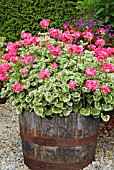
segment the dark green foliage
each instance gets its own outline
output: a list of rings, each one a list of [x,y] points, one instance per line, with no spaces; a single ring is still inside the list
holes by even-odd
[[[39,22],[43,19],[49,19],[51,20],[51,24],[50,25],[55,27],[58,28],[62,28],[62,24],[66,21],[76,17],[77,14],[76,9],[76,0],[23,0],[0,0],[0,36],[5,36],[8,42],[9,41],[14,41],[20,39],[20,34],[23,30],[26,31],[30,32],[34,35],[37,35],[39,31],[42,32],[43,30],[39,24]]]
[[[112,0],[98,0],[101,2],[99,3],[100,7],[99,14],[97,15],[102,15],[100,16],[104,19],[104,23],[108,23],[107,22],[111,23],[114,28],[114,1]],[[108,17],[109,18],[106,17],[107,15]]]

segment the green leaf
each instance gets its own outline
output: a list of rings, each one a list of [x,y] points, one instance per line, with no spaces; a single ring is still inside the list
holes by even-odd
[[[109,121],[110,117],[109,115],[104,115],[102,112],[101,115],[102,120],[106,122]]]
[[[16,109],[16,113],[18,114],[22,113],[22,106],[17,106]]]
[[[111,105],[112,104],[114,104],[114,97],[112,97]]]
[[[78,92],[73,92],[71,95],[75,98],[80,98],[80,93]]]
[[[89,93],[90,91],[88,88],[84,87],[82,87],[82,92]]]
[[[72,102],[67,102],[67,105],[71,107],[73,104]]]
[[[62,92],[64,92],[64,93],[69,91],[69,89],[68,85],[64,85],[66,84],[62,85]]]
[[[94,102],[95,101],[100,101],[101,97],[102,96],[97,95],[93,95]]]
[[[113,110],[113,107],[109,104],[102,104],[102,107],[104,111],[109,111]]]
[[[25,101],[28,103],[32,100],[34,99],[28,96],[26,96]]]
[[[55,104],[58,103],[58,98],[54,98],[51,102],[51,104]]]
[[[112,96],[110,94],[106,94],[104,97],[105,102],[107,103],[111,103],[112,100]]]
[[[19,98],[23,98],[25,96],[25,92],[21,92],[19,95]]]
[[[91,114],[94,116],[99,116],[100,114],[100,110],[99,110],[95,108],[91,108]]]
[[[54,106],[52,108],[52,112],[55,113],[62,113],[63,110],[61,108]]]
[[[67,94],[63,94],[58,98],[60,98],[60,102],[61,101],[67,102],[70,101],[71,97],[71,96],[68,92]]]
[[[85,108],[87,109],[83,108],[80,110],[80,114],[84,115],[85,116],[89,116],[90,114],[90,108]]]
[[[105,8],[100,8],[96,13],[96,15],[100,14],[104,9]]]
[[[14,99],[12,102],[12,106],[16,106],[19,102],[18,100]]]
[[[95,107],[97,110],[101,110],[102,108],[100,102],[95,101],[97,102],[95,102]]]
[[[52,109],[46,109],[45,114],[48,115],[52,115],[53,114]]]
[[[50,103],[54,98],[52,94],[47,92],[45,95],[46,102],[47,101]]]
[[[34,111],[37,115],[42,117],[43,119],[44,116],[43,111],[43,107],[41,106],[38,105],[40,104],[36,104],[35,106],[34,104]]]
[[[63,111],[63,115],[66,116],[70,115],[71,111],[70,111],[67,109]]]
[[[73,108],[73,110],[76,114],[82,106],[82,103],[80,102],[76,102],[78,103],[74,103]]]
[[[58,102],[60,103],[55,103],[55,106],[61,108],[63,107],[63,102]]]
[[[26,81],[26,84],[24,86],[25,89],[28,89],[30,86],[30,81]]]
[[[93,96],[89,96],[87,99],[87,102],[90,104],[92,104],[93,100]]]

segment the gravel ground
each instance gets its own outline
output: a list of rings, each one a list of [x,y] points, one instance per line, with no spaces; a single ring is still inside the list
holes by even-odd
[[[21,147],[21,140],[19,134],[18,120],[18,116],[17,114],[12,114],[13,111],[15,113],[15,110],[13,109],[6,105],[0,105],[0,120],[1,118],[0,125],[0,166],[0,170],[29,170],[23,162],[23,157]],[[96,160],[89,165],[85,168],[82,170],[114,170],[114,127],[109,133],[101,134],[99,136],[97,144],[96,155]]]

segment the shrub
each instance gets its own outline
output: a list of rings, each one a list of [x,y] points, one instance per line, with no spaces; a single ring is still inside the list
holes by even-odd
[[[0,3],[0,35],[6,37],[7,41],[14,41],[20,38],[20,32],[25,31],[32,32],[33,35],[38,35],[36,34],[40,31],[41,33],[43,30],[38,24],[42,19],[49,18],[51,19],[51,26],[62,28],[62,23],[65,21],[75,17],[76,15],[76,1],[72,0],[25,0],[10,0],[4,1],[6,0],[1,0]]]

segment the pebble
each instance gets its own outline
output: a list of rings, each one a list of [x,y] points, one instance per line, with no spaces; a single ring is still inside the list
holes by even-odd
[[[29,170],[29,168],[24,164],[23,159],[22,148],[21,143],[21,139],[19,133],[19,123],[18,116],[13,108],[9,107],[6,103],[5,105],[0,105],[0,142],[0,170]],[[114,170],[114,129],[112,129],[109,133],[108,135],[104,134],[100,134],[97,141],[96,153],[95,157],[95,161],[94,161],[82,170]],[[12,113],[13,111],[13,115]]]

